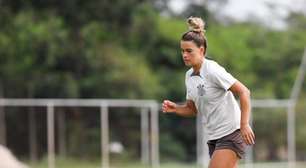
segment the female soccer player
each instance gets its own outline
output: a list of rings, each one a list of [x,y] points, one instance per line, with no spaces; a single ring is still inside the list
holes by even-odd
[[[209,164],[209,168],[232,168],[237,167],[238,161],[244,156],[246,145],[251,145],[255,143],[255,136],[249,124],[250,110],[250,92],[246,86],[236,79],[221,66],[214,61],[205,58],[207,47],[207,41],[204,28],[205,24],[201,18],[193,17],[186,19],[190,30],[183,34],[180,42],[181,52],[185,65],[191,67],[186,73],[185,79],[186,89],[186,101],[183,105],[179,105],[171,101],[167,100],[163,101],[162,109],[164,113],[175,113],[182,116],[194,116],[199,112],[203,124],[205,125],[208,137],[208,142],[209,152],[211,159]],[[234,95],[238,96],[240,101],[240,107],[235,99]]]

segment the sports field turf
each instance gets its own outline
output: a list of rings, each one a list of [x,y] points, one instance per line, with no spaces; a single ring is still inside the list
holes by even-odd
[[[72,159],[57,159],[56,162],[56,168],[101,168],[101,163],[98,161],[88,161]],[[279,162],[277,163],[257,163],[253,164],[254,165],[250,167],[240,163],[239,168],[288,168],[288,164],[284,162]],[[139,163],[124,163],[120,162],[122,163],[111,163],[110,168],[149,168],[151,167],[147,165],[143,165]],[[194,164],[179,163],[175,162],[177,163],[161,163],[160,168],[199,168]],[[48,168],[47,161],[45,160],[31,165],[31,168]],[[306,168],[306,162],[297,162],[295,168]]]

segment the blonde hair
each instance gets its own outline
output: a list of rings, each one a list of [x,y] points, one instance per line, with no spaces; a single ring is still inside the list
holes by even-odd
[[[192,16],[187,19],[187,23],[188,25],[189,31],[185,32],[182,36],[181,40],[186,41],[192,41],[199,47],[203,46],[205,48],[205,52],[206,54],[207,45],[207,41],[205,33],[206,32],[205,27],[205,22],[199,17],[192,17]]]
[[[205,36],[205,23],[201,18],[197,17],[194,17],[192,16],[187,19],[187,23],[189,28],[189,31],[193,31],[199,33],[203,33],[203,36]]]

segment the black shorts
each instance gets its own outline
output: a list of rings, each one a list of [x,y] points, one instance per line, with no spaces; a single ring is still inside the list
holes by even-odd
[[[237,130],[230,134],[218,139],[214,140],[210,140],[207,142],[209,150],[209,154],[211,158],[212,156],[214,151],[220,149],[230,149],[234,151],[240,159],[243,158],[244,158],[247,145],[244,141],[241,135],[240,129],[237,129]]]

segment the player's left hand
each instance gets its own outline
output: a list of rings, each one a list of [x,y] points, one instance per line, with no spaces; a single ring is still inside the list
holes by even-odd
[[[255,144],[255,135],[252,129],[249,124],[244,124],[246,125],[241,125],[240,132],[241,130],[241,134],[243,138],[243,139],[247,145],[251,145]]]

